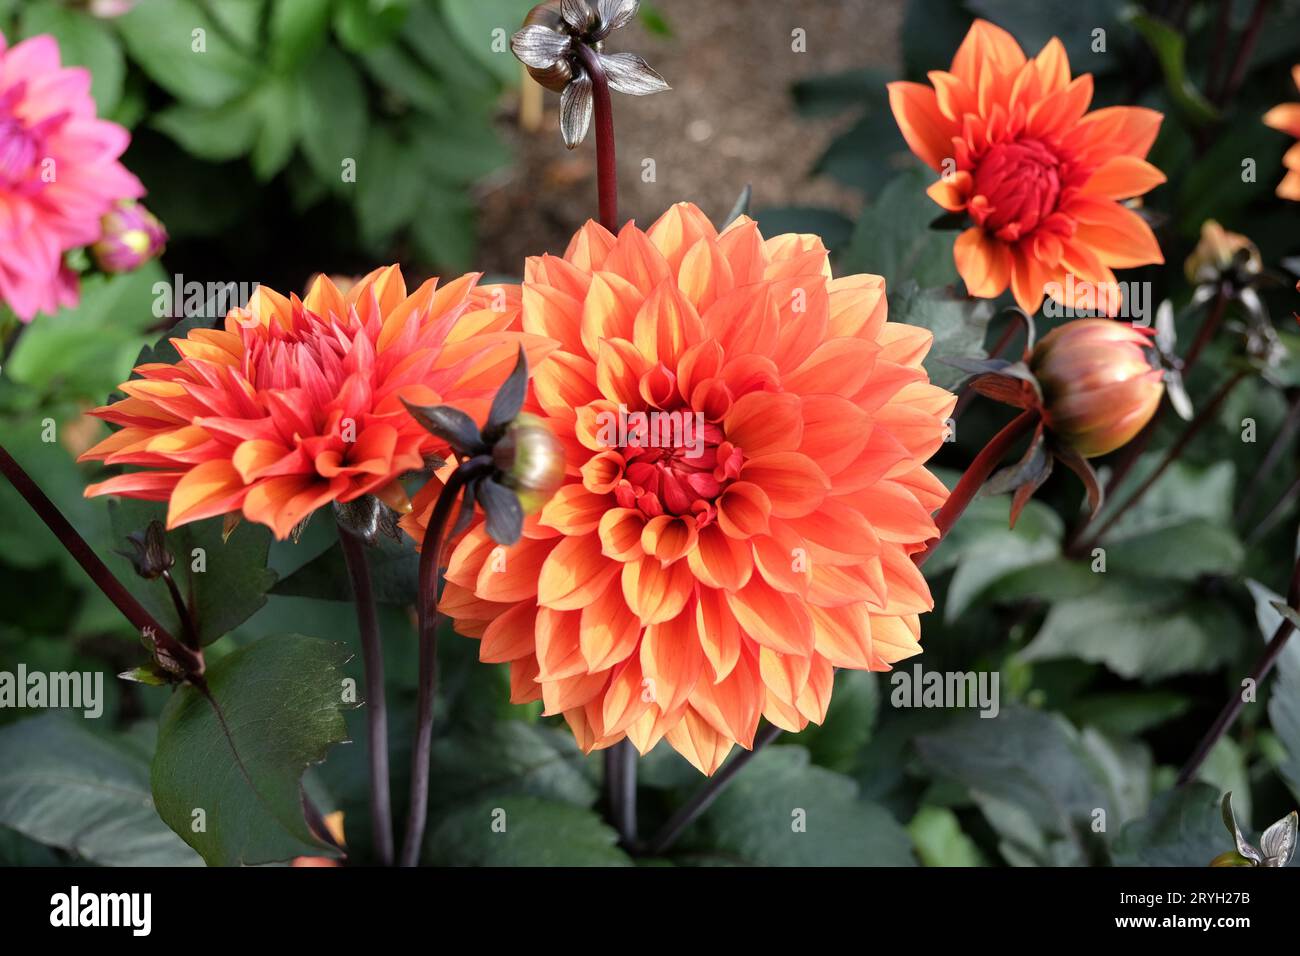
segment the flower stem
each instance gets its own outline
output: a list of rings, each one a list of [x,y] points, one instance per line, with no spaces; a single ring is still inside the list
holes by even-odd
[[[201,642],[190,609],[181,594],[173,576],[170,571],[164,570],[161,575],[167,587],[182,628],[182,639],[189,648],[197,651],[201,649]]]
[[[1239,686],[1219,714],[1178,776],[1177,783],[1181,787],[1192,780],[1219,739],[1235,722],[1244,707],[1245,699]],[[1271,671],[1294,630],[1292,622],[1284,616],[1249,675],[1254,687],[1258,687]],[[1293,609],[1300,608],[1300,559],[1293,568],[1286,604]]]
[[[636,845],[638,837],[637,820],[637,753],[630,741],[625,738],[604,751],[604,759],[606,802],[610,819],[620,837],[620,844],[626,849],[631,849]]]
[[[409,809],[406,830],[399,861],[402,867],[417,866],[426,826],[437,658],[438,592],[441,553],[449,519],[464,487],[468,482],[492,466],[491,456],[479,456],[465,461],[452,473],[437,500],[423,540],[419,564],[418,609],[419,672],[415,739],[413,743]]]
[[[204,665],[202,654],[187,647],[170,634],[139,602],[113,574],[53,503],[4,448],[0,445],[0,470],[90,578],[135,628],[148,638],[163,653],[176,661],[181,667],[189,680],[198,686],[202,684]]]
[[[1221,106],[1229,102],[1235,95],[1244,81],[1249,60],[1257,43],[1271,0],[1257,0],[1250,19],[1239,44],[1226,81],[1216,101]]]
[[[1296,390],[1290,402],[1287,414],[1265,457],[1252,478],[1236,509],[1234,520],[1240,524],[1253,512],[1253,507],[1264,484],[1270,476],[1300,427],[1300,390]]]
[[[392,866],[394,861],[394,844],[390,789],[387,712],[383,657],[377,610],[364,540],[341,524],[338,528],[340,544],[348,571],[355,601],[365,675],[368,741],[370,768],[371,821],[376,857],[382,866]]]
[[[718,797],[731,781],[754,757],[761,750],[780,736],[783,731],[775,725],[770,725],[756,737],[752,750],[739,752],[701,787],[699,791],[664,824],[647,845],[647,853],[652,856],[659,856],[666,852],[680,836]]]
[[[592,85],[597,156],[599,207],[601,224],[610,232],[617,233],[619,225],[618,216],[618,192],[614,129],[611,96],[607,77],[596,53],[585,43],[577,42],[574,47],[585,71],[591,79]]]
[[[1298,477],[1278,499],[1260,522],[1246,537],[1243,543],[1248,551],[1260,542],[1273,528],[1300,495],[1300,477]]]
[[[939,532],[937,537],[929,541],[925,549],[912,557],[918,567],[925,563],[969,505],[981,487],[1018,439],[1031,430],[1038,423],[1039,413],[1035,410],[1026,410],[1010,422],[989,441],[964,473],[944,505],[935,517],[935,522]]]
[[[1221,325],[1229,298],[1227,286],[1221,282],[1211,307],[1183,361],[1182,373],[1187,376],[1196,363],[1206,345],[1211,341]]]
[[[1171,465],[1178,459],[1193,439],[1210,420],[1238,383],[1244,379],[1247,373],[1243,370],[1237,372],[1225,382],[1193,419],[1173,446],[1168,450],[1158,466],[1086,541],[1081,541],[1074,550],[1074,554],[1082,554],[1091,550],[1117,522],[1125,514],[1142,498]]]

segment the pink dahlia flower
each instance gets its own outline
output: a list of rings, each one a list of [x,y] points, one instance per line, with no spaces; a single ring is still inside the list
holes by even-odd
[[[31,38],[11,47],[0,33],[0,297],[23,321],[30,321],[37,312],[52,313],[77,301],[76,275],[62,264],[65,251],[94,243],[100,236],[100,221],[119,199],[136,199],[145,192],[140,182],[118,161],[131,138],[123,127],[98,118],[90,92],[91,77],[87,69],[62,67],[57,42],[48,34]]]

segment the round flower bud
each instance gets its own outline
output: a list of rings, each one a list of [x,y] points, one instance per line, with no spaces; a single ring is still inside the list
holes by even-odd
[[[101,219],[101,238],[91,247],[92,254],[99,268],[108,273],[121,273],[135,270],[161,253],[168,238],[165,229],[158,219],[141,204],[131,200],[122,200]]]
[[[1256,245],[1244,235],[1227,231],[1216,220],[1207,220],[1202,226],[1201,235],[1197,245],[1185,263],[1185,274],[1194,285],[1228,279],[1240,284],[1244,284],[1262,272],[1262,260]]]
[[[565,472],[565,455],[563,446],[545,424],[534,415],[521,412],[507,428],[505,433],[493,448],[493,460],[502,474],[501,483],[515,491],[526,515],[538,511],[550,498],[562,483]]]
[[[1152,418],[1163,396],[1163,372],[1152,364],[1153,350],[1149,331],[1110,319],[1079,319],[1050,331],[1035,347],[1028,362],[1042,389],[1045,424],[1057,439],[1086,458],[1104,455],[1129,442]]]
[[[558,59],[549,66],[542,68],[526,65],[527,70],[532,78],[545,88],[553,92],[562,92],[573,78],[573,69],[568,56]],[[526,16],[523,22],[524,27],[533,26],[541,26],[554,31],[558,34],[566,34],[569,29],[562,16],[560,0],[546,0],[532,8]]]
[[[1228,851],[1214,858],[1209,865],[1212,867],[1251,867],[1255,865],[1252,861],[1242,855],[1235,850]]]

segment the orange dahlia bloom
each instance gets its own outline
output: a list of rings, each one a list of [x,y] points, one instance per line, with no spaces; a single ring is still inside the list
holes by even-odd
[[[512,701],[542,700],[547,714],[563,714],[585,752],[629,738],[643,754],[663,738],[706,774],[717,768],[735,743],[751,748],[760,716],[792,732],[825,718],[835,667],[880,670],[919,651],[919,614],[933,607],[926,582],[909,557],[937,532],[930,515],[946,500],[946,489],[923,465],[940,445],[955,396],[930,384],[920,362],[932,342],[927,330],[887,322],[883,279],[865,274],[832,279],[824,246],[814,235],[786,235],[764,240],[754,222],[743,217],[719,234],[698,208],[680,203],[645,232],[629,223],[616,238],[594,222],[579,230],[564,255],[529,259],[522,289],[522,328],[560,344],[533,372],[533,401],[566,450],[566,483],[526,526],[519,544],[499,550],[479,526],[470,529],[451,551],[441,606],[462,634],[481,639],[480,660],[511,663]],[[429,483],[402,525],[421,539],[438,485]]]
[[[438,288],[434,278],[409,295],[397,265],[373,271],[343,295],[329,278],[318,277],[304,300],[259,287],[246,307],[229,311],[222,329],[199,328],[171,341],[182,358],[175,364],[153,363],[138,366],[135,378],[119,386],[128,397],[89,413],[121,427],[80,458],[142,468],[87,487],[86,496],[112,494],[168,502],[168,527],[233,512],[270,527],[281,539],[317,507],[374,493],[400,508],[406,504],[397,476],[423,467],[426,456],[441,450],[436,439],[407,414],[402,398],[417,404],[454,403],[472,413],[485,414],[493,393],[514,367],[522,335],[509,331],[517,289],[478,287],[475,273]],[[540,358],[540,340],[528,342]]]
[[[1280,104],[1269,111],[1264,118],[1264,123],[1297,139],[1284,155],[1283,162],[1288,172],[1276,189],[1276,195],[1282,198],[1300,202],[1300,102]],[[1298,89],[1300,89],[1300,64],[1292,68],[1292,77]]]
[[[1090,73],[1072,79],[1064,46],[1055,37],[1031,60],[1007,32],[983,19],[974,21],[949,70],[928,73],[932,86],[899,81],[888,85],[893,114],[912,152],[943,177],[927,190],[931,198],[950,213],[966,213],[973,224],[958,237],[954,247],[955,264],[973,297],[996,298],[1010,285],[1018,306],[1035,314],[1046,292],[1067,307],[1101,308],[1113,315],[1119,306],[1113,270],[1163,262],[1159,245],[1144,219],[1117,201],[1140,196],[1166,180],[1145,158],[1157,135],[1162,114],[1140,107],[1113,107],[1088,112],[1094,86]]]

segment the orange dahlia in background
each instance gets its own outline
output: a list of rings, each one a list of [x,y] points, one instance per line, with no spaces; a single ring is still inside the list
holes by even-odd
[[[1266,125],[1283,132],[1297,140],[1284,155],[1283,162],[1288,172],[1276,188],[1276,195],[1282,198],[1300,202],[1300,102],[1288,102],[1276,106],[1267,113],[1263,120]],[[1295,84],[1300,90],[1300,65],[1292,67],[1292,76]]]
[[[937,532],[931,517],[948,493],[923,465],[940,445],[955,396],[930,384],[920,363],[932,340],[926,330],[887,322],[883,279],[865,274],[832,279],[824,246],[815,235],[784,235],[764,240],[754,222],[743,217],[719,234],[696,206],[680,203],[645,232],[629,223],[616,238],[594,222],[579,230],[564,255],[529,259],[522,289],[522,328],[560,344],[533,372],[534,403],[566,448],[566,482],[509,549],[498,549],[480,525],[467,531],[450,555],[441,607],[462,634],[481,639],[480,660],[511,663],[512,701],[543,700],[546,714],[562,714],[587,752],[629,737],[643,754],[664,737],[705,774],[715,771],[735,743],[751,748],[760,716],[794,732],[825,717],[835,667],[880,670],[919,651],[919,614],[933,607],[927,584],[909,557]],[[420,541],[439,485],[429,482],[402,525]],[[631,428],[638,412],[683,425],[681,433]],[[626,420],[626,441],[607,426]]]
[[[454,403],[472,414],[485,414],[493,394],[515,365],[522,335],[506,330],[517,314],[517,288],[477,286],[475,273],[438,288],[434,278],[409,295],[397,265],[372,271],[344,295],[326,276],[317,278],[304,300],[259,287],[246,308],[231,309],[222,329],[199,328],[171,341],[181,356],[179,363],[145,363],[121,389],[128,397],[89,413],[121,427],[80,458],[141,468],[87,487],[86,496],[111,494],[168,502],[168,527],[233,512],[270,527],[281,540],[316,507],[373,493],[404,510],[406,501],[397,476],[424,466],[425,456],[440,450],[437,440],[407,414],[402,398],[417,404]],[[535,361],[546,351],[543,341],[529,340]]]
[[[1067,307],[1094,308],[1093,301],[1079,299],[1085,288],[1100,308],[1114,316],[1119,306],[1113,270],[1164,262],[1159,246],[1145,220],[1118,201],[1142,195],[1166,180],[1145,158],[1156,137],[1162,114],[1141,107],[1113,107],[1087,112],[1094,91],[1090,73],[1072,79],[1062,43],[1054,37],[1035,58],[1028,60],[1012,36],[988,21],[975,20],[948,70],[928,73],[932,86],[898,81],[887,86],[894,115],[910,149],[942,177],[927,190],[931,198],[950,213],[966,213],[973,224],[958,237],[954,247],[955,265],[973,297],[995,298],[1010,286],[1018,306],[1033,315],[1046,291]]]

